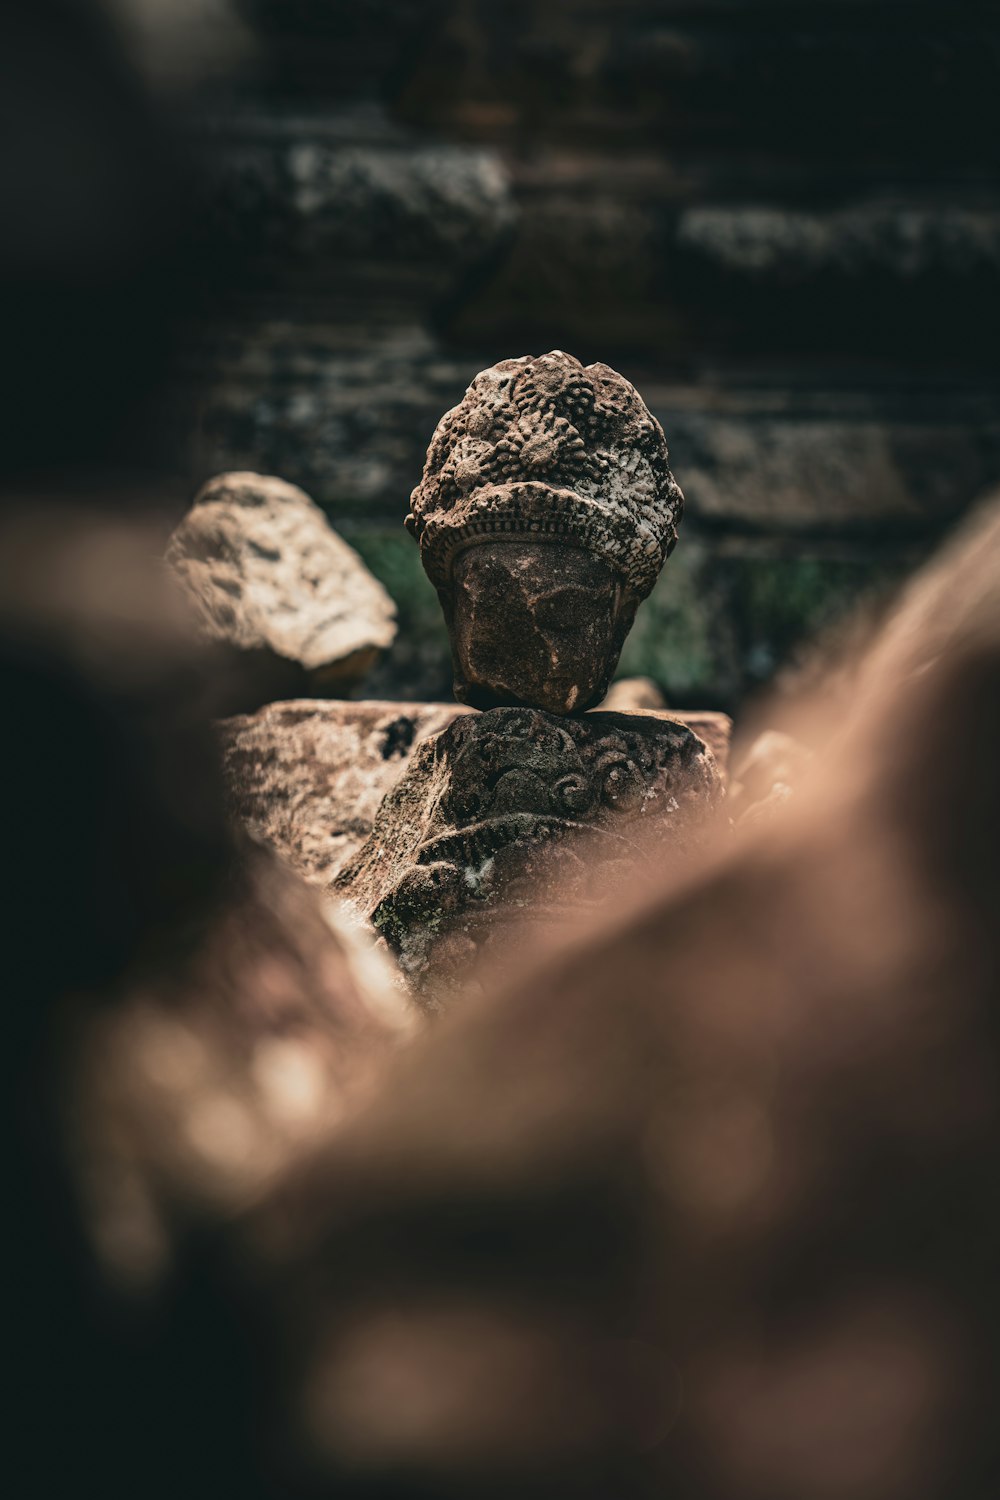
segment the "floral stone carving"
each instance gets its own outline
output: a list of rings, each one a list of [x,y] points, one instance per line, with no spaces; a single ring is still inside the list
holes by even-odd
[[[442,418],[431,441],[421,482],[413,493],[407,527],[419,542],[423,564],[441,599],[451,638],[457,699],[478,708],[522,704],[565,716],[592,707],[604,697],[638,604],[650,591],[676,540],[684,498],[670,471],[664,432],[629,382],[605,364],[583,365],[571,355],[557,352],[505,360],[477,375],[462,401]]]
[[[645,861],[662,861],[664,838],[675,855],[700,844],[724,800],[723,780],[711,752],[689,728],[664,716],[594,713],[578,718],[554,717],[533,709],[507,707],[461,717],[417,748],[403,777],[382,803],[369,838],[334,882],[334,889],[367,916],[397,956],[414,989],[432,1004],[434,992],[467,975],[481,956],[504,942],[509,920],[545,921],[603,899],[610,889],[633,883]]]

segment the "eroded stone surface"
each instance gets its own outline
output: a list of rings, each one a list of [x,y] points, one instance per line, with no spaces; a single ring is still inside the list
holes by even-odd
[[[691,711],[663,711],[650,708],[637,708],[629,711],[631,717],[648,717],[659,721],[672,720],[684,724],[709,747],[724,778],[727,774],[733,721],[727,714],[713,710]],[[618,711],[610,703],[607,711]]]
[[[218,725],[230,814],[259,841],[273,848],[309,881],[325,888],[367,839],[384,796],[400,781],[420,743],[471,711],[457,704],[295,700],[268,705],[253,714],[231,717]],[[721,774],[726,772],[731,724],[726,714],[707,712],[676,713],[669,718],[685,725],[710,747]],[[666,714],[650,712],[641,715],[662,723]]]
[[[310,881],[325,887],[367,837],[383,797],[401,777],[417,744],[469,711],[453,704],[355,703],[306,700],[270,704],[255,713],[226,719],[219,726],[230,812],[258,840],[270,846]]]
[[[254,653],[302,668],[316,686],[343,690],[359,680],[395,637],[395,608],[389,596],[352,549],[332,530],[321,511],[301,489],[277,478],[249,473],[226,473],[206,483],[172,537],[165,555],[193,600],[203,630],[209,637],[246,653]]]
[[[544,356],[507,359],[477,375],[462,401],[438,423],[406,525],[419,542],[423,564],[441,599],[452,641],[456,697],[475,705],[522,704],[561,714],[584,711],[603,698],[639,602],[648,594],[675,542],[684,499],[670,471],[664,432],[628,381],[604,364],[583,365],[572,356],[556,350]]]
[[[676,856],[701,843],[725,798],[721,774],[705,744],[680,722],[655,715],[592,714],[567,720],[525,708],[500,708],[457,719],[443,732],[419,746],[405,774],[381,805],[370,836],[334,881],[334,889],[369,918],[399,958],[403,972],[430,1003],[454,980],[465,978],[479,957],[507,941],[509,921],[548,922],[570,909],[601,902],[621,882],[633,883],[647,862],[661,858],[664,838]]]

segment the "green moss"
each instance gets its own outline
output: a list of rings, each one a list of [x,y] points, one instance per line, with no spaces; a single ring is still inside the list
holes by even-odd
[[[730,538],[724,541],[688,534],[667,564],[649,599],[641,606],[621,658],[617,676],[648,675],[661,685],[671,705],[735,709],[746,692],[769,680],[783,666],[796,662],[815,638],[836,637],[837,623],[865,606],[874,620],[872,601],[885,596],[916,559],[908,553],[844,556],[818,540],[791,551],[791,545]],[[347,533],[347,538],[397,603],[400,630],[395,646],[364,685],[365,696],[448,700],[452,696],[449,644],[438,600],[421,567],[418,549],[403,530],[370,529]]]
[[[618,676],[649,675],[663,687],[669,703],[736,708],[746,692],[769,680],[782,667],[798,661],[805,650],[836,649],[839,624],[856,614],[873,624],[879,607],[915,560],[907,554],[831,556],[820,541],[799,552],[787,551],[788,543],[771,547],[688,536],[667,565],[648,601],[641,607],[621,659]]]
[[[351,532],[347,538],[372,572],[384,585],[397,605],[401,621],[420,622],[425,626],[436,626],[441,619],[440,608],[435,591],[429,582],[420,563],[419,550],[410,537],[400,528],[398,532],[381,530]]]
[[[365,696],[400,698],[411,700],[448,700],[451,696],[450,648],[439,601],[421,566],[418,548],[401,526],[398,530],[345,531],[345,537],[390,594],[397,607],[399,627],[395,645],[364,685]]]
[[[734,652],[727,612],[711,564],[711,554],[704,543],[695,539],[679,550],[667,564],[649,598],[640,606],[632,632],[625,643],[617,676],[650,676],[662,686],[669,702],[681,705],[698,700],[711,703],[723,696],[727,701],[736,688]]]
[[[813,556],[750,556],[725,558],[721,565],[731,616],[739,644],[740,665],[744,688],[767,680],[778,668],[797,658],[801,648],[821,637],[831,635],[838,622],[887,593],[904,568],[901,560]]]
[[[823,627],[880,580],[879,569],[870,563],[827,561],[816,558],[792,558],[788,559],[753,559],[737,570],[736,581],[744,614],[760,633],[774,640],[797,640],[803,635]]]

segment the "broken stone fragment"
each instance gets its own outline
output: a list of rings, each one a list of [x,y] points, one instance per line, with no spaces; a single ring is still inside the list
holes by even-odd
[[[369,918],[398,957],[401,968],[424,1003],[433,1008],[449,990],[467,983],[472,968],[509,945],[521,947],[525,926],[548,927],[589,906],[599,907],[614,890],[642,878],[642,871],[661,862],[665,843],[676,858],[700,846],[714,824],[725,795],[721,773],[705,744],[685,725],[661,715],[590,714],[570,720],[523,708],[500,708],[455,719],[443,732],[419,745],[404,775],[381,805],[370,836],[334,881],[334,890]]]
[[[193,602],[203,633],[251,659],[259,669],[261,692],[254,706],[270,697],[316,692],[344,693],[360,681],[396,636],[395,608],[390,597],[357,555],[330,526],[323,513],[302,490],[278,478],[246,472],[220,474],[205,485],[169,541],[166,556]]]
[[[675,543],[684,498],[670,470],[664,432],[630,383],[605,364],[583,365],[570,354],[556,352],[505,360],[477,375],[462,401],[440,420],[429,447],[422,480],[413,493],[406,524],[419,543],[422,563],[438,592],[451,637],[455,697],[477,708],[521,704],[563,716],[583,712],[603,699],[639,603],[647,596]]]
[[[633,714],[665,718],[685,724],[711,751],[719,770],[728,786],[728,769],[732,722],[729,716],[721,711],[701,710],[660,712],[649,709],[633,710]]]

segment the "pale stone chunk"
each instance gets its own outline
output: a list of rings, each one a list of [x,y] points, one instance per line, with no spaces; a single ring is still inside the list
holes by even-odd
[[[171,538],[166,555],[195,604],[202,628],[209,637],[245,653],[258,653],[301,668],[314,682],[328,689],[345,689],[359,681],[396,637],[395,607],[387,593],[303,491],[279,478],[248,473],[226,473],[207,482]]]

